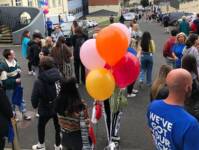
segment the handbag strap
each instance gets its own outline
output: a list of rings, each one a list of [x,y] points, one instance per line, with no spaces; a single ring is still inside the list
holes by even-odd
[[[86,124],[84,113],[83,109],[80,113],[80,126],[82,139],[82,143],[83,147],[82,145],[82,150],[91,150],[91,146],[89,142],[88,126]]]

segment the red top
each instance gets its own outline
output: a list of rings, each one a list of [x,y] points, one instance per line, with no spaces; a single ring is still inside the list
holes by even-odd
[[[172,48],[176,41],[176,37],[172,36],[170,37],[169,37],[164,45],[163,52],[163,56],[166,57],[172,57]]]

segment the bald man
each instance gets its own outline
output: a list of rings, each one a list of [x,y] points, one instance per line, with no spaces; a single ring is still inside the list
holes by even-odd
[[[192,79],[191,74],[187,71],[183,69],[175,69],[170,72],[167,77],[166,81],[169,91],[169,96],[164,100],[154,101],[149,105],[147,115],[148,121],[148,125],[151,131],[155,146],[157,150],[199,150],[199,125],[196,119],[188,113],[185,110],[183,106],[186,99],[190,96],[192,88]]]

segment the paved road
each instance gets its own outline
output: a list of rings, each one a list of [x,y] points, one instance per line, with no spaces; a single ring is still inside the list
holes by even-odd
[[[134,98],[130,98],[128,101],[129,103],[127,108],[124,112],[122,119],[120,134],[121,135],[120,150],[153,150],[154,148],[152,143],[151,136],[147,127],[146,120],[146,112],[147,106],[149,102],[149,87],[145,87],[139,90],[139,94]],[[30,113],[33,117],[32,121],[28,122],[24,121],[20,121],[18,124],[19,132],[21,147],[24,149],[30,149],[33,144],[37,143],[37,119],[34,115],[34,111],[31,106],[30,100],[30,96],[34,80],[34,77],[27,75],[26,61],[20,57],[20,47],[13,47],[15,49],[23,71],[22,78],[22,82],[24,86],[24,96],[27,103],[27,107]],[[163,64],[164,60],[161,52],[163,44],[168,35],[163,32],[163,28],[159,24],[155,23],[142,23],[140,24],[142,31],[150,31],[155,42],[157,47],[157,50],[155,54],[155,61],[153,73],[153,76],[155,76],[161,64]],[[96,134],[97,138],[97,150],[103,150],[107,142],[105,128],[103,118],[95,127]],[[46,128],[46,136],[45,140],[46,142],[47,150],[53,150],[54,138],[54,129],[51,120]],[[91,109],[92,101],[87,95],[84,88],[82,86],[80,90],[82,97],[87,100],[87,101]],[[2,51],[3,47],[0,47],[1,51]]]

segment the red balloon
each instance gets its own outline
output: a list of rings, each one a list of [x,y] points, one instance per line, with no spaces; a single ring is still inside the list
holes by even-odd
[[[139,59],[135,56],[129,52],[128,53],[128,54],[134,62],[135,64],[135,75],[136,79],[137,79],[140,73],[140,65],[141,67]]]
[[[49,12],[49,10],[48,9],[44,9],[43,12],[44,14],[48,14]]]
[[[138,75],[137,76],[138,68],[136,68],[136,64],[130,55],[127,53],[116,65],[112,67],[112,73],[115,79],[116,85],[120,88],[124,88],[132,83],[137,79]]]

